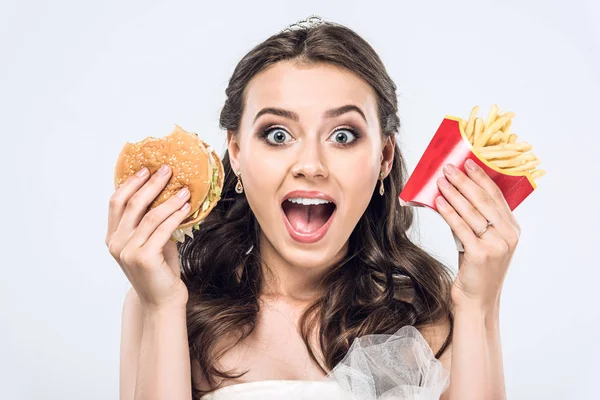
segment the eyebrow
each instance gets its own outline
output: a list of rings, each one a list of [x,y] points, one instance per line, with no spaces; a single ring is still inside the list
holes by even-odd
[[[262,109],[258,112],[254,118],[253,125],[259,117],[265,114],[271,114],[287,118],[297,122],[300,120],[298,114],[292,111],[274,107],[267,107]],[[363,119],[367,122],[365,115],[361,109],[355,105],[349,104],[340,107],[328,110],[323,114],[323,118],[334,118],[346,113],[353,111],[355,111],[359,113]]]

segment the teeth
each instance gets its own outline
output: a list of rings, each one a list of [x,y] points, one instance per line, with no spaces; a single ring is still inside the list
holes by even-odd
[[[305,205],[314,205],[332,203],[329,201],[320,199],[312,198],[290,198],[286,200],[289,201],[293,203]]]

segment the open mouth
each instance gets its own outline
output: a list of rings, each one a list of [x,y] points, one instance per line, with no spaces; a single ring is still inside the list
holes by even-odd
[[[321,204],[303,204],[286,200],[282,204],[282,208],[290,228],[297,234],[306,237],[312,237],[323,231],[323,227],[331,222],[330,220],[337,206],[332,202]]]

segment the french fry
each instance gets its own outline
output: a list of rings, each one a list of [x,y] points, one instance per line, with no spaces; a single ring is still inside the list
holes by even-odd
[[[484,153],[496,151],[501,150],[516,150],[522,152],[528,151],[532,150],[532,145],[526,142],[521,142],[517,143],[500,144],[491,146],[479,147],[474,146],[479,152]]]
[[[510,133],[510,128],[512,124],[512,119],[510,119],[501,129],[505,135],[506,133],[507,137]]]
[[[491,108],[485,121],[484,128],[484,132],[492,125],[490,124],[494,123],[498,115],[498,107],[495,103]]]
[[[473,134],[474,129],[475,119],[479,112],[479,106],[474,106],[472,110],[466,125],[465,133],[467,137],[471,142],[472,143],[471,139]]]
[[[542,176],[544,176],[546,171],[545,170],[537,169],[532,172],[531,173],[530,175],[533,180],[535,180]]]
[[[477,116],[480,109],[478,105],[473,108],[467,121],[459,120],[467,138],[479,155],[489,163],[500,170],[510,173],[529,173],[533,180],[545,175],[545,171],[535,168],[542,162],[532,151],[532,146],[526,142],[518,142],[518,136],[511,131],[512,120],[516,113],[500,111],[495,103],[491,108],[485,120]]]
[[[505,168],[502,170],[508,172],[512,173],[517,172],[522,172],[529,171],[533,169],[542,162],[538,159],[534,160],[520,166],[511,168]]]
[[[507,112],[501,117],[495,121],[490,125],[486,128],[484,130],[479,139],[479,142],[475,142],[475,146],[485,146],[487,142],[494,132],[495,132],[513,117],[514,117],[514,112]]]
[[[518,155],[522,153],[521,152],[517,150],[509,149],[503,149],[505,150],[500,150],[492,151],[484,153],[481,153],[483,158],[487,159],[485,160],[497,159],[513,157]]]
[[[491,124],[488,128],[489,131],[494,132],[501,129],[504,125],[510,122],[515,115],[515,113],[513,112],[507,112]]]
[[[524,153],[510,158],[504,159],[498,159],[490,160],[490,164],[491,163],[499,168],[508,168],[520,166],[530,161],[536,160],[537,158],[533,153],[529,152],[530,153]]]
[[[503,132],[502,137],[500,139],[498,144],[508,144],[509,142],[510,133],[507,133]]]
[[[483,120],[480,118],[475,118],[475,123],[473,135],[471,143],[474,145],[480,136],[483,128]]]
[[[501,130],[499,130],[491,136],[488,142],[489,145],[493,145],[500,144],[504,134]]]

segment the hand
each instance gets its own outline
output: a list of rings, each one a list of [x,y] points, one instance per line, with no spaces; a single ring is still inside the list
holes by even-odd
[[[150,172],[141,177],[133,175],[117,189],[110,199],[106,244],[111,254],[119,264],[144,305],[151,307],[159,307],[165,305],[185,306],[188,298],[187,288],[180,277],[180,268],[176,243],[168,239],[187,216],[189,209],[182,208],[190,196],[189,192],[182,198],[174,196],[150,211],[146,212],[151,203],[165,187],[171,176],[170,167],[165,176],[155,172],[149,180]]]
[[[437,209],[454,233],[463,244],[465,251],[459,254],[459,271],[452,287],[452,300],[456,306],[474,305],[485,310],[497,308],[499,304],[501,291],[505,277],[520,236],[520,228],[501,191],[488,175],[474,162],[469,160],[464,164],[467,175],[449,163],[443,170],[447,179],[442,178],[438,179],[438,186],[443,196],[439,196],[436,200]],[[479,237],[475,235],[486,227],[488,219],[493,224]]]

